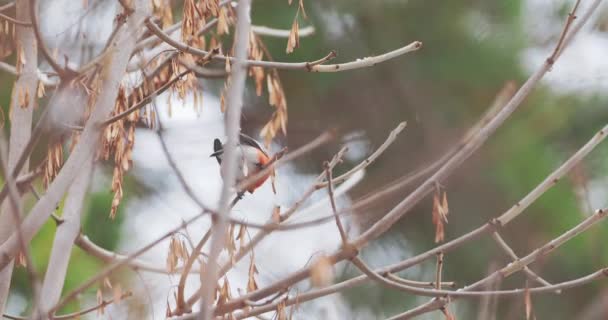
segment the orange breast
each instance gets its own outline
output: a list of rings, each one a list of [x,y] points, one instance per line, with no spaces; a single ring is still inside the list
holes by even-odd
[[[253,191],[259,187],[268,179],[269,175],[269,174],[262,177],[256,181],[246,190],[253,194]],[[263,168],[270,162],[270,158],[263,152],[262,151],[258,151],[258,162],[261,166]],[[254,174],[258,172],[260,171],[256,171]]]

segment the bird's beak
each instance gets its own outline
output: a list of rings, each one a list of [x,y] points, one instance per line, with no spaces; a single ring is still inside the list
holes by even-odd
[[[218,150],[220,151],[217,151],[211,154],[209,157],[217,157],[223,153],[223,150]]]

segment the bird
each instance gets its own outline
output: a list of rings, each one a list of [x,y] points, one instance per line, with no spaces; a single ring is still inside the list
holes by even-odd
[[[236,182],[239,183],[248,177],[264,169],[271,159],[268,154],[260,144],[254,139],[240,132],[239,137],[239,142],[236,148],[236,152],[238,163]],[[223,178],[225,175],[225,166],[222,165],[222,159],[224,152],[224,145],[218,138],[214,139],[213,149],[214,151],[209,157],[215,157],[220,167],[220,173]],[[263,185],[270,175],[270,172],[249,185],[246,191],[252,193],[258,188]]]

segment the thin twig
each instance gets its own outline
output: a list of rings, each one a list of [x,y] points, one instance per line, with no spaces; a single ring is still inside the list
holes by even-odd
[[[53,316],[53,320],[59,320],[78,319],[84,315],[106,307],[111,304],[115,302],[113,298],[108,300],[103,300],[100,304],[75,312],[67,314]],[[31,318],[4,314],[3,317],[14,320],[27,320]],[[128,298],[132,296],[132,292],[128,291],[121,294],[120,299],[121,300]]]
[[[38,48],[46,60],[55,72],[62,78],[75,76],[77,74],[66,65],[65,68],[61,67],[55,60],[52,56],[48,48],[45,43],[41,33],[40,28],[38,21],[38,7],[37,9],[38,1],[36,0],[30,0],[30,15],[32,27],[37,40]]]
[[[280,38],[287,38],[290,34],[290,30],[278,29],[265,26],[261,26],[253,25],[251,30],[258,35],[263,36],[273,37]],[[308,27],[298,28],[298,37],[305,37],[313,35],[315,32],[314,26],[306,26]]]
[[[86,235],[81,234],[75,239],[75,244],[84,251],[93,256],[107,263],[111,263],[115,262],[129,260],[125,262],[126,266],[136,271],[140,270],[150,272],[162,274],[178,274],[183,272],[183,267],[179,267],[172,271],[168,271],[166,267],[160,267],[139,259],[134,258],[130,259],[128,254],[121,254],[104,249],[90,240]]]
[[[332,174],[332,170],[330,169],[328,164],[326,164],[326,177],[328,186],[327,189],[332,211],[335,217],[335,220],[343,245],[347,245],[348,241],[347,236],[341,221],[338,214],[334,197],[333,184]]]
[[[405,279],[396,275],[392,273],[386,273],[386,278],[387,278],[395,282],[416,287],[429,288],[434,288],[437,286],[437,282],[435,281],[426,282],[422,281],[416,281],[408,279]],[[440,283],[442,287],[450,287],[452,288],[456,286],[456,283],[452,281],[443,281]]]
[[[511,247],[505,242],[498,232],[494,232],[492,235],[493,238],[501,248],[509,257],[515,261],[519,260],[519,258],[515,253]],[[526,266],[522,269],[530,279],[537,282],[542,285],[548,286],[552,284],[550,283],[538,275],[533,271]],[[560,292],[555,292],[558,293]]]
[[[203,247],[210,238],[212,229],[210,228],[201,239],[196,246],[192,251],[186,263],[180,276],[179,285],[178,283],[177,291],[176,308],[179,315],[182,312],[189,312],[192,310],[184,310],[186,306],[184,299],[184,291],[186,283],[187,275],[189,274],[194,262],[198,256],[201,251]]]
[[[312,72],[336,72],[374,66],[375,65],[410,52],[416,51],[422,47],[422,43],[418,41],[414,41],[408,45],[387,53],[378,56],[368,57],[354,61],[341,64],[325,65],[320,64],[312,66],[310,62],[289,63],[287,62],[277,62],[254,60],[245,60],[244,63],[248,66],[256,66],[268,68],[295,70],[302,70]],[[188,53],[202,57],[208,55],[208,51],[198,49],[176,40],[172,38],[152,22],[147,19],[146,25],[150,31],[159,37],[166,43],[183,52]],[[228,59],[232,63],[234,63],[235,58],[223,55],[214,55],[214,60],[224,61]]]

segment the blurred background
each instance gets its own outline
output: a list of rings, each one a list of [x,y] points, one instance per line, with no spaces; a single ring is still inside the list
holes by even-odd
[[[351,151],[336,173],[343,172],[372,152],[401,120],[409,123],[402,134],[340,201],[344,207],[363,196],[376,191],[398,178],[438,159],[476,122],[509,80],[520,86],[551,52],[574,1],[546,0],[473,1],[378,0],[374,1],[346,0],[323,1],[303,0],[309,19],[300,18],[300,27],[314,25],[316,34],[301,39],[300,46],[293,54],[285,55],[286,39],[266,38],[266,45],[277,61],[312,61],[336,49],[340,63],[393,50],[415,40],[423,41],[424,49],[369,68],[333,74],[280,71],[287,98],[289,121],[287,135],[278,137],[272,149],[300,147],[328,129],[339,129],[340,137],[280,170],[278,194],[274,196],[267,185],[260,193],[246,198],[235,211],[252,220],[265,221],[275,203],[287,208],[322,170],[322,165],[345,143],[343,137],[350,137]],[[530,191],[607,122],[608,53],[608,6],[602,6],[529,98],[484,147],[444,182],[451,210],[445,235],[448,240],[467,232],[504,212]],[[87,201],[83,232],[97,244],[112,251],[129,252],[140,247],[183,218],[197,213],[164,160],[155,133],[141,127],[137,133],[133,168],[125,182],[125,197],[115,220],[109,219],[111,167],[99,164]],[[601,145],[565,179],[541,198],[501,234],[521,257],[573,226],[597,209],[607,207],[608,146]],[[166,113],[167,96],[157,98],[171,151],[198,194],[210,204],[218,199],[220,180],[216,162],[208,158],[213,138],[224,136],[218,99],[223,80],[200,80],[205,96],[202,109],[193,110],[191,98],[173,102],[172,115]],[[66,1],[41,1],[40,17],[45,39],[65,53],[77,57],[100,49],[111,28],[118,3],[111,0]],[[428,301],[370,283],[300,307],[295,318],[336,319],[382,319]],[[260,286],[305,265],[311,255],[338,247],[339,237],[332,223],[295,234],[286,245],[284,232],[264,242],[259,254]],[[363,251],[363,258],[375,267],[390,264],[434,247],[435,230],[431,220],[432,200],[429,196],[379,240]],[[608,238],[608,226],[601,224],[574,239],[531,268],[550,282],[560,282],[579,277],[608,265],[608,251],[602,245]],[[565,292],[560,295],[533,296],[534,313],[538,319],[605,319],[608,315],[608,289],[602,280]],[[114,277],[126,287],[142,293],[116,307],[109,307],[105,317],[163,319],[165,303],[179,278],[135,273],[127,270]],[[489,237],[447,254],[444,259],[444,279],[466,286],[510,261]],[[252,23],[289,30],[298,4],[289,6],[285,0],[254,1]],[[250,79],[242,125],[244,131],[256,137],[272,113],[267,96],[257,97]],[[99,271],[102,262],[75,248],[64,291],[68,291]],[[366,228],[412,191],[406,188],[388,199],[353,213],[349,222],[353,230]],[[25,272],[21,267],[15,274],[8,310],[13,314],[28,313],[30,291]],[[33,242],[32,256],[38,270],[44,272],[55,227],[51,220]],[[495,319],[523,319],[524,296],[499,298]],[[465,299],[449,306],[458,319],[478,319],[480,300]],[[410,279],[434,280],[435,264],[431,260],[402,274]],[[7,114],[13,77],[0,72],[0,105]],[[95,303],[94,289],[63,311],[70,312]],[[165,265],[167,243],[144,257]],[[336,282],[360,274],[356,269],[343,265],[338,268]],[[525,277],[517,274],[503,282],[503,288],[523,287]],[[444,317],[436,311],[419,319],[437,319]],[[195,227],[188,230],[196,240],[202,235]],[[76,48],[72,44],[85,42],[91,48]],[[581,0],[583,13],[590,1]],[[302,250],[293,254],[293,244]],[[238,284],[240,274],[232,274]],[[182,13],[173,12],[177,21]]]

